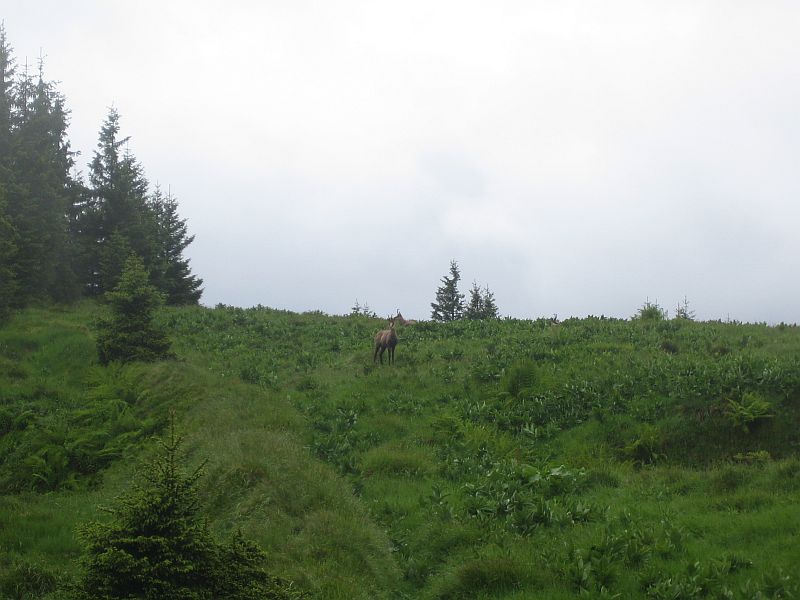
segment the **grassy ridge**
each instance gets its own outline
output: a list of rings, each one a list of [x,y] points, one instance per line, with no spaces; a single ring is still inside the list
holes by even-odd
[[[168,406],[177,408],[193,462],[209,458],[203,491],[213,528],[222,537],[239,528],[267,549],[273,570],[322,598],[568,598],[578,594],[626,598],[779,597],[797,589],[800,477],[800,335],[795,327],[680,321],[625,321],[591,318],[552,324],[545,320],[421,324],[401,330],[395,367],[371,364],[371,335],[384,324],[374,319],[227,307],[170,309],[159,316],[171,332],[178,361],[103,370],[94,365],[93,342],[87,328],[94,306],[84,305],[73,311],[28,311],[0,334],[0,422],[9,423],[0,442],[0,482],[5,481],[0,509],[0,564],[19,574],[14,581],[69,577],[78,548],[71,529],[127,484],[137,455],[147,455],[149,438],[163,424]],[[19,470],[25,454],[38,455],[41,460]],[[42,531],[60,532],[45,543]]]
[[[177,411],[192,463],[209,459],[204,485],[207,511],[217,533],[224,538],[239,528],[269,551],[271,572],[294,580],[304,588],[330,598],[387,598],[398,576],[385,534],[366,518],[366,511],[333,469],[312,458],[303,446],[304,419],[277,395],[210,372],[200,360],[196,365],[186,360],[103,369],[97,366],[89,327],[97,306],[85,305],[76,311],[31,310],[19,316],[0,333],[0,353],[4,360],[0,374],[0,404],[12,426],[0,440],[0,472],[7,483],[0,500],[0,597],[17,598],[27,592],[32,598],[47,593],[58,598],[58,586],[75,575],[80,548],[75,533],[77,524],[102,517],[96,507],[108,503],[128,485],[138,464],[152,450],[152,435],[161,431],[171,408]],[[356,548],[343,547],[342,539],[359,542]],[[85,467],[84,455],[95,457],[91,468]]]

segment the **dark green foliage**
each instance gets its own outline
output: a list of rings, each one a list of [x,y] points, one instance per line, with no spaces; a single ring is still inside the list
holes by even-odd
[[[91,186],[79,217],[80,229],[87,238],[86,243],[89,247],[88,258],[94,263],[95,281],[90,282],[94,294],[113,290],[121,273],[120,268],[131,251],[137,253],[143,260],[148,269],[152,269],[156,260],[156,221],[148,205],[147,190],[148,185],[140,165],[129,151],[125,150],[129,138],[120,138],[120,115],[113,107],[101,129],[97,149],[91,162],[89,175]]]
[[[102,364],[107,364],[111,361],[127,362],[136,360],[151,361],[167,358],[171,355],[169,351],[170,343],[164,331],[154,323],[154,311],[162,302],[162,297],[149,282],[142,259],[133,253],[127,260],[118,284],[107,296],[112,312],[111,318],[101,322],[97,340],[98,356]]]
[[[198,303],[201,293],[202,280],[191,274],[189,262],[182,254],[195,237],[188,235],[186,220],[179,217],[177,200],[169,193],[165,197],[157,186],[152,195],[148,195],[148,184],[141,166],[127,148],[128,138],[120,138],[120,116],[113,107],[101,129],[97,148],[90,169],[90,187],[85,190],[80,206],[74,217],[74,227],[82,248],[83,264],[82,272],[87,279],[87,288],[90,293],[100,294],[113,288],[118,281],[124,262],[132,251],[139,255],[150,274],[151,281],[164,296],[167,303],[174,305]]]
[[[17,73],[4,27],[0,26],[0,318],[7,314],[11,306],[22,307],[37,301],[67,302],[76,300],[82,292],[97,296],[114,288],[125,260],[132,250],[142,257],[157,286],[172,304],[197,303],[202,281],[190,273],[188,262],[181,254],[193,237],[187,235],[186,223],[177,216],[177,204],[173,198],[150,202],[143,169],[126,147],[128,138],[119,139],[119,115],[113,107],[101,129],[98,147],[90,167],[88,187],[70,174],[75,158],[66,135],[70,116],[64,98],[53,82],[46,81],[42,59],[36,77],[30,74],[27,66]]]
[[[489,594],[500,594],[509,593],[521,587],[528,577],[526,571],[525,566],[512,557],[500,555],[475,558],[458,564],[445,574],[434,590],[434,597],[444,600],[452,600],[474,598],[478,593]]]
[[[290,585],[269,575],[264,568],[266,556],[258,546],[244,539],[239,532],[229,544],[220,544],[213,539],[201,512],[197,483],[202,473],[202,466],[186,473],[180,451],[181,439],[176,433],[173,419],[168,438],[159,442],[159,454],[148,463],[131,490],[117,500],[117,506],[109,510],[113,520],[103,523],[95,522],[85,525],[80,532],[84,545],[84,574],[78,586],[77,597],[88,599],[166,598],[183,599],[266,599],[301,598]]]
[[[757,393],[753,392],[745,392],[740,399],[730,399],[727,408],[727,414],[734,426],[745,433],[749,433],[759,421],[773,417],[770,403]]]
[[[13,268],[15,263],[16,249],[15,243],[16,233],[6,215],[5,191],[0,182],[0,325],[6,319],[15,300],[17,287]]]
[[[675,319],[681,319],[690,321],[694,321],[695,317],[695,312],[689,309],[689,305],[687,297],[685,295],[683,302],[678,304],[675,310]]]
[[[487,286],[483,290],[478,286],[477,282],[473,282],[473,286],[470,290],[470,297],[464,312],[464,317],[467,319],[477,320],[486,319],[495,319],[499,317],[498,309],[494,299],[494,295]]]
[[[359,302],[357,298],[354,304],[350,311],[350,316],[362,316],[374,318],[378,318],[378,316],[370,307],[366,301],[362,306]]]
[[[667,311],[663,309],[656,303],[651,303],[648,299],[643,306],[639,308],[634,318],[645,322],[660,321],[667,319]]]
[[[159,428],[159,421],[146,415],[147,403],[142,403],[140,386],[129,374],[117,369],[86,370],[94,350],[88,338],[77,344],[75,332],[56,331],[59,336],[69,335],[70,342],[65,348],[74,355],[71,364],[65,365],[73,375],[89,381],[75,388],[64,386],[65,373],[51,367],[46,376],[28,373],[21,369],[12,373],[0,371],[0,385],[6,389],[0,395],[0,493],[47,492],[65,489],[82,489],[97,481],[98,474],[112,462],[125,456],[147,434]],[[57,350],[46,354],[44,360],[51,365],[60,358]]]
[[[431,318],[435,321],[444,322],[451,322],[462,318],[465,308],[464,299],[464,295],[458,291],[458,283],[460,280],[460,272],[457,263],[453,260],[450,264],[450,274],[443,277],[441,286],[437,289],[435,302],[431,304],[432,308]]]
[[[69,174],[73,161],[66,135],[68,117],[63,98],[52,83],[45,81],[41,60],[37,80],[29,74],[27,68],[12,82],[13,62],[3,29],[0,33],[0,68],[2,72],[0,88],[0,241],[0,267],[7,281],[15,281],[14,303],[21,306],[32,300],[74,299],[77,287],[72,268],[73,251],[69,243],[66,215],[70,209],[71,198],[69,192],[72,181]],[[13,248],[9,248],[9,241],[13,241]]]
[[[514,397],[518,397],[523,390],[532,388],[536,382],[536,362],[528,360],[516,363],[509,368],[501,380],[501,386],[505,392]]]
[[[202,293],[202,280],[191,274],[188,259],[184,258],[183,252],[194,239],[194,236],[188,235],[186,220],[179,217],[177,199],[169,192],[165,197],[157,187],[150,200],[150,206],[155,216],[157,227],[157,267],[154,278],[159,289],[165,294],[167,304],[174,305],[197,304]]]
[[[0,21],[0,324],[7,318],[16,295],[15,268],[17,248],[16,243],[16,232],[9,218],[7,206],[7,187],[11,173],[11,112],[13,100],[14,70],[10,47],[7,41],[4,25]]]

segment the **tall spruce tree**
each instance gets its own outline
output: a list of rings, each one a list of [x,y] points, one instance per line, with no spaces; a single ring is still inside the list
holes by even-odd
[[[183,252],[194,239],[194,235],[188,235],[186,220],[179,217],[177,199],[169,192],[164,195],[158,185],[150,200],[151,209],[155,216],[157,225],[158,267],[154,281],[161,291],[165,293],[167,303],[173,305],[198,304],[202,291],[202,279],[192,275],[188,259],[183,256]]]
[[[8,216],[16,231],[18,241],[15,262],[15,276],[19,286],[22,302],[34,299],[70,300],[77,296],[78,288],[72,268],[72,253],[68,238],[68,220],[71,182],[70,171],[73,164],[73,154],[66,136],[68,120],[62,95],[44,77],[43,61],[40,60],[38,79],[34,82],[26,72],[20,77],[17,87],[20,92],[16,99],[10,150],[12,170],[8,183]]]
[[[11,118],[14,101],[14,64],[11,48],[7,40],[4,24],[0,21],[0,321],[8,313],[16,295],[15,267],[16,247],[16,232],[8,216],[6,195],[11,173],[11,141],[12,131]]]
[[[14,274],[14,261],[16,253],[16,247],[14,243],[15,232],[5,214],[5,194],[3,186],[0,182],[0,324],[6,319],[12,307],[15,303],[16,284]]]
[[[124,263],[130,249],[143,259],[148,270],[155,268],[158,253],[156,241],[157,224],[149,205],[147,193],[148,185],[141,166],[132,154],[125,149],[129,138],[120,138],[119,112],[112,107],[101,129],[97,146],[90,168],[87,195],[81,203],[77,227],[85,237],[83,242],[85,259],[84,272],[90,293],[99,294],[114,288],[120,276],[119,266]]]
[[[465,310],[464,297],[458,290],[458,284],[460,280],[460,273],[459,268],[455,260],[451,260],[450,267],[450,274],[445,276],[441,279],[442,285],[437,289],[435,302],[431,304],[432,310],[432,319],[435,321],[446,322],[454,321],[462,318]]]

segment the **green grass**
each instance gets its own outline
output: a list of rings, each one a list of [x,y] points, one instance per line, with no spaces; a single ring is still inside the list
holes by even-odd
[[[0,560],[0,592],[12,596],[30,582],[30,597],[46,597],[77,573],[80,548],[74,534],[77,524],[102,517],[96,509],[124,489],[174,408],[193,465],[208,460],[201,484],[205,510],[216,536],[225,537],[240,529],[267,550],[270,571],[320,598],[568,598],[576,596],[629,598],[778,597],[797,591],[800,476],[800,335],[795,327],[677,321],[626,321],[590,318],[553,325],[545,320],[420,324],[400,330],[396,365],[372,365],[372,335],[384,324],[377,319],[230,307],[167,309],[158,316],[170,332],[177,361],[104,368],[97,366],[91,324],[97,307],[87,302],[72,309],[23,311],[0,334]]]

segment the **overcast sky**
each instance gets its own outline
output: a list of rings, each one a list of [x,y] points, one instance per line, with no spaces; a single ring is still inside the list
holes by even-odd
[[[474,280],[493,291],[502,314],[516,317],[605,315],[629,318],[649,297],[671,311],[685,297],[699,318],[800,322],[800,4],[794,1],[473,2],[469,1],[323,2],[10,0],[0,10],[18,65],[44,54],[46,78],[58,80],[72,112],[70,138],[84,172],[110,105],[122,114],[122,131],[150,181],[172,189],[196,239],[187,251],[194,272],[206,280],[203,304],[263,305],[300,311],[348,312],[356,299],[384,315],[400,308],[406,317],[428,318],[435,291],[453,258],[460,264],[464,293]]]

